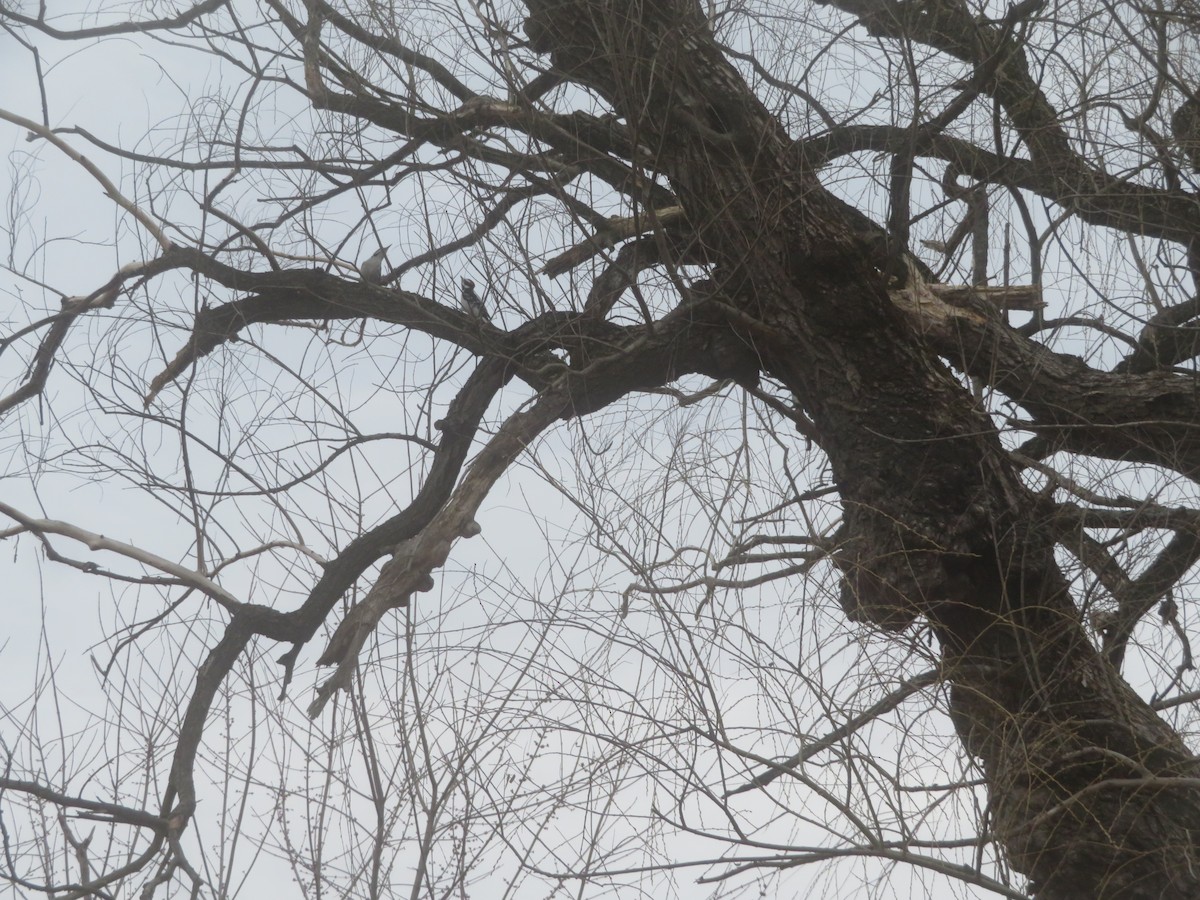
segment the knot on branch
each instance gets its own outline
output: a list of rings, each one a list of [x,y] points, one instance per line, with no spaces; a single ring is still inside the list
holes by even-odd
[[[986,544],[990,539],[988,511],[978,504],[960,502],[970,488],[957,483],[953,473],[943,471],[941,479],[921,478],[912,485],[913,493],[922,495],[922,502],[966,509],[959,516],[923,517],[895,508],[884,511],[879,492],[844,492],[847,502],[845,523],[848,539],[833,553],[833,560],[843,575],[839,600],[849,619],[891,631],[902,631],[919,616],[927,616],[936,626],[967,626],[958,620],[969,614],[963,600],[968,597],[991,608],[997,605],[995,598],[980,598],[978,585],[994,562]]]
[[[916,599],[921,592],[912,571],[902,563],[900,555],[878,556],[869,552],[863,542],[855,542],[838,550],[832,558],[842,574],[839,602],[849,619],[890,631],[901,631],[913,623],[919,614]]]

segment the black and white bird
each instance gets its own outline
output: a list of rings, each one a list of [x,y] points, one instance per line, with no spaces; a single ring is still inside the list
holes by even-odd
[[[388,247],[382,246],[363,262],[359,265],[359,272],[364,282],[372,284],[380,284],[382,280],[382,266]]]
[[[463,310],[475,318],[482,319],[488,317],[484,302],[476,291],[474,281],[464,277],[461,281],[461,303]]]

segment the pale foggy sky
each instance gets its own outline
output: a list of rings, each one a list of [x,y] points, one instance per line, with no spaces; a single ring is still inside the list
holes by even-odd
[[[152,242],[102,194],[98,183],[46,142],[27,142],[22,129],[0,121],[0,142],[8,162],[0,182],[5,198],[27,190],[19,234],[6,236],[15,267],[31,276],[26,281],[0,273],[0,305],[7,328],[19,327],[57,308],[58,298],[32,282],[40,279],[74,294],[86,294],[101,285],[120,265],[154,254]],[[120,146],[153,152],[161,141],[174,142],[175,119],[199,94],[218,90],[227,74],[208,56],[131,38],[58,45],[36,37],[44,51],[51,127],[79,127]],[[9,615],[8,639],[0,650],[7,671],[29,673],[40,654],[43,628],[54,636],[50,651],[60,685],[79,708],[63,712],[65,721],[80,721],[95,707],[96,676],[89,657],[100,617],[128,602],[127,596],[109,594],[110,584],[44,561],[28,535],[0,563],[7,584],[4,605]],[[421,597],[423,603],[509,567],[536,585],[550,564],[527,556],[530,544],[542,544],[541,528],[567,528],[573,514],[524,464],[495,491],[481,515],[482,540],[459,543],[435,593]],[[9,462],[0,495],[22,510],[62,519],[175,558],[187,540],[186,525],[126,485],[48,476],[36,481],[36,494],[27,480],[15,476]],[[41,116],[29,55],[6,35],[0,35],[0,83],[6,86],[0,106],[40,122]],[[812,873],[820,890],[837,890],[832,873],[852,873],[855,879],[889,873],[891,891],[854,882],[862,896],[925,896],[921,872],[899,877],[889,864],[868,862],[862,870],[846,865]],[[69,371],[56,370],[44,397],[9,415],[37,419],[53,422],[59,410],[73,409],[78,401]],[[139,202],[145,199],[130,166],[89,147],[78,134],[64,137]],[[306,652],[288,701],[303,707],[320,675],[312,673],[313,652]],[[0,685],[0,701],[10,708],[29,694],[33,684],[23,675]],[[264,865],[267,875],[257,868],[244,896],[257,896],[285,876]],[[0,375],[11,376],[22,368],[25,358],[10,352],[0,359]],[[37,438],[5,431],[4,455],[21,464],[13,443]],[[947,897],[995,895],[937,881]],[[152,291],[178,290],[186,301],[187,280],[162,279]],[[162,351],[169,357],[179,348],[181,332],[165,334]],[[231,572],[229,588],[249,598],[254,588]],[[162,358],[148,354],[143,367],[148,381],[161,367]],[[85,549],[58,539],[55,544],[75,558],[88,559]],[[559,433],[545,439],[550,450],[570,444],[569,434]],[[681,896],[702,895],[685,875],[678,879]],[[683,839],[674,839],[682,855],[703,855]],[[116,227],[123,233],[119,255],[109,245]],[[108,557],[100,561],[119,570],[131,564]],[[373,236],[363,234],[360,247],[373,250]],[[394,264],[405,256],[395,245],[389,255]],[[63,434],[70,433],[75,423],[63,421]],[[276,688],[268,684],[262,692],[273,697]],[[537,521],[549,510],[550,525]]]

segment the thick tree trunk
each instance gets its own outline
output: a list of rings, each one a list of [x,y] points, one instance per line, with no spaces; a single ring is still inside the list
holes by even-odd
[[[843,603],[851,617],[898,629],[921,615],[936,628],[953,683],[952,715],[967,750],[980,760],[990,783],[993,832],[1015,867],[1030,876],[1038,898],[1200,898],[1200,766],[1184,745],[1091,647],[1054,557],[1054,537],[1040,500],[1022,485],[989,420],[889,299],[878,237],[821,186],[789,138],[715,47],[705,21],[693,4],[663,0],[527,0],[530,44],[573,78],[591,85],[610,101],[669,180],[714,267],[714,282],[727,303],[730,328],[754,345],[767,371],[790,389],[812,417],[842,493],[848,537],[837,558],[844,576]]]

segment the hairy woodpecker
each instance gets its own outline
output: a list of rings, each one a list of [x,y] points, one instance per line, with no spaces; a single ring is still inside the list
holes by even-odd
[[[468,278],[461,278],[461,302],[463,309],[473,317],[482,319],[487,317],[486,306],[476,291],[474,281]]]
[[[386,246],[382,246],[374,253],[359,265],[359,271],[363,281],[372,284],[379,284],[382,280],[382,264],[388,248]]]

